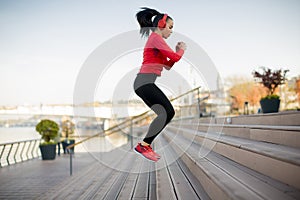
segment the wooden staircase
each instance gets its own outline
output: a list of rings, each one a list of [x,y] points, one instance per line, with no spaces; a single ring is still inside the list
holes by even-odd
[[[164,136],[191,171],[197,178],[211,199],[300,199],[299,193],[300,187],[300,112],[288,112],[265,115],[256,115],[214,119],[199,119],[180,121],[171,124],[165,132]]]
[[[277,200],[300,199],[300,112],[287,112],[282,113],[233,117],[229,118],[209,118],[174,120],[158,137],[154,143],[154,148],[162,157],[158,163],[150,162],[136,155],[128,144],[110,152],[98,154],[94,164],[86,170],[76,174],[53,188],[49,188],[49,193],[41,195],[38,199],[179,199],[185,200],[200,199],[252,199],[264,199]]]

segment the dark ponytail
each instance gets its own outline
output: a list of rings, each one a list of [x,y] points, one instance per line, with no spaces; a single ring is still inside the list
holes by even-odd
[[[157,27],[157,24],[159,20],[163,18],[164,14],[162,14],[156,10],[144,7],[143,6],[143,10],[138,12],[136,15],[137,20],[140,25],[140,33],[142,36],[143,37],[148,37],[150,33],[150,30],[154,31],[154,27]],[[155,16],[154,20],[152,22],[152,18]],[[168,18],[170,18],[169,16]]]

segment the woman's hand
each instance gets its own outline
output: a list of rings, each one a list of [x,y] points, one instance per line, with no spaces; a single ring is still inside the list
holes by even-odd
[[[178,42],[176,46],[176,52],[180,50],[181,49],[186,50],[186,44],[183,42]]]

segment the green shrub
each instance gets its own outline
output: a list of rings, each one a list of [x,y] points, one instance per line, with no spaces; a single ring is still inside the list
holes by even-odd
[[[49,140],[53,140],[56,136],[57,137],[59,129],[59,125],[55,122],[51,120],[45,119],[43,120],[41,120],[36,126],[36,131],[39,132],[42,137],[42,139],[46,142],[42,143],[45,145],[50,144],[56,143]]]
[[[265,99],[279,99],[281,98],[277,95],[273,94],[271,95],[267,95],[266,97],[262,98],[262,100]]]

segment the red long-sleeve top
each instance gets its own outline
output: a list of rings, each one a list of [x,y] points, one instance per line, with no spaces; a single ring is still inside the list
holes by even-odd
[[[154,32],[152,32],[149,37],[147,42],[146,43],[143,54],[143,62],[139,73],[153,73],[158,75],[159,76],[161,75],[161,71],[165,68],[168,70],[173,66],[175,62],[179,61],[184,53],[184,49],[181,49],[176,52],[175,52],[170,48],[162,37],[158,34]]]

